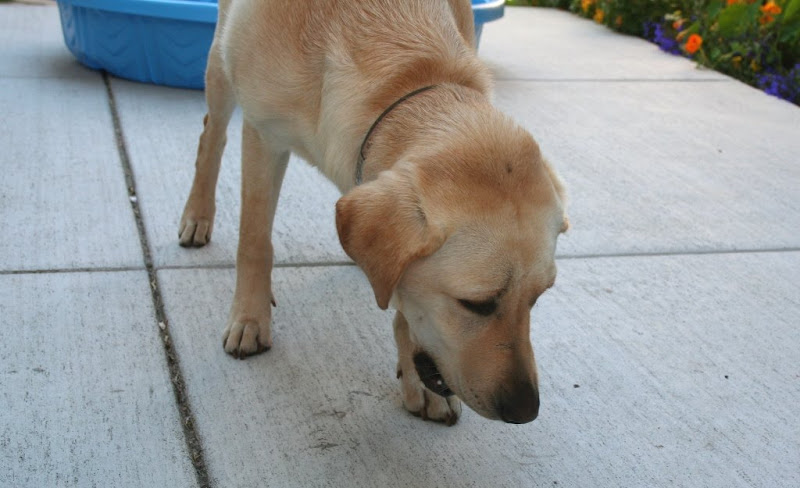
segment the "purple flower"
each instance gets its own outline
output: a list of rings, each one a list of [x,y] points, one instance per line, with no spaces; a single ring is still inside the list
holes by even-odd
[[[800,63],[797,63],[787,74],[783,75],[776,73],[773,68],[762,74],[757,76],[757,85],[765,92],[769,94],[794,103],[800,102]]]
[[[664,28],[663,24],[655,22],[646,22],[644,26],[645,35],[650,40],[659,46],[664,51],[674,54],[681,54],[679,44],[675,39],[668,35]]]

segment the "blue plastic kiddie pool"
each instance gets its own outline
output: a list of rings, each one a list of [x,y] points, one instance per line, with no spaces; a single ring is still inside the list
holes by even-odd
[[[203,89],[204,85],[204,72],[217,18],[217,0],[58,0],[62,28],[66,45],[81,63],[93,69],[102,69],[116,76],[133,80],[179,87]],[[503,16],[504,0],[472,0],[478,41],[484,24]]]

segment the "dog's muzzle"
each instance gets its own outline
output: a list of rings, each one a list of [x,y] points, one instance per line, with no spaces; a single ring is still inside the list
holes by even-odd
[[[418,374],[421,380],[426,387],[433,392],[443,397],[447,397],[455,394],[446,384],[433,359],[428,353],[420,351],[414,355],[413,360]]]

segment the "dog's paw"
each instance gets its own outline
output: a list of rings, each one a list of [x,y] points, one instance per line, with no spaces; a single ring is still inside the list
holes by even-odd
[[[190,200],[187,204],[180,222],[179,229],[179,244],[183,247],[202,247],[210,241],[213,228],[214,218],[214,208],[197,210]]]
[[[454,395],[443,397],[427,389],[421,381],[415,371],[410,371],[406,374],[398,369],[398,376],[401,380],[401,387],[404,407],[412,414],[426,420],[441,422],[449,426],[454,425],[460,417],[462,408],[461,401]]]
[[[231,320],[226,327],[223,333],[223,346],[225,351],[236,358],[241,359],[269,350],[272,346],[270,324],[270,319],[267,318],[259,320],[248,319],[238,320]]]

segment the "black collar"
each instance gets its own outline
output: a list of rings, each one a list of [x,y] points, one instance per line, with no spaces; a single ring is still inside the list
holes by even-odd
[[[371,135],[381,120],[400,104],[410,98],[425,91],[429,90],[438,86],[439,85],[429,85],[410,92],[393,103],[377,118],[368,131],[361,145],[359,153],[359,157],[357,162],[355,180],[356,185],[362,184],[363,180],[363,169],[365,161],[364,150]]]

